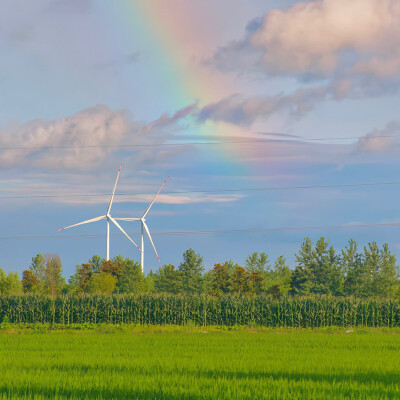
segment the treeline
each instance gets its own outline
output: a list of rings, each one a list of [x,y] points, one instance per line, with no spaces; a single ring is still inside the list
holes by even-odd
[[[84,294],[99,295],[122,294],[166,294],[192,296],[197,295],[209,295],[215,297],[265,295],[276,297],[321,295],[334,296],[353,296],[359,298],[379,297],[396,299],[400,297],[399,272],[395,256],[391,253],[387,244],[380,247],[374,242],[370,243],[360,251],[356,242],[352,238],[344,249],[337,251],[322,237],[314,244],[308,237],[304,240],[297,254],[294,269],[290,269],[284,256],[280,256],[272,263],[266,253],[254,253],[248,256],[243,267],[230,260],[214,264],[213,268],[206,271],[202,256],[191,249],[184,252],[182,262],[177,266],[169,264],[164,265],[157,271],[144,276],[139,263],[131,259],[119,256],[107,261],[96,255],[87,262],[77,266],[76,271],[66,282],[62,275],[61,259],[55,255],[38,255],[32,259],[31,265],[23,273],[22,280],[14,273],[5,274],[0,268],[0,294],[7,295],[31,294],[48,295],[56,297],[62,294]]]

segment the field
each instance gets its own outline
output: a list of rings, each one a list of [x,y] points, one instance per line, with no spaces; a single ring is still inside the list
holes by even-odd
[[[118,328],[105,326],[94,330],[37,332],[24,329],[10,328],[0,332],[0,399],[170,399],[286,399],[394,399],[400,397],[400,330],[363,329],[346,334],[344,330],[297,330],[239,329],[233,330],[210,328],[205,332],[202,328],[162,327],[132,327]]]

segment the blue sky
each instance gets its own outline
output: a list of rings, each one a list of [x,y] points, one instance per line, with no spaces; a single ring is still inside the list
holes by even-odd
[[[136,217],[142,212],[167,175],[171,178],[147,218],[162,263],[180,264],[182,253],[190,246],[203,255],[206,268],[230,258],[241,264],[252,251],[266,251],[272,260],[282,253],[294,267],[294,255],[304,237],[327,237],[338,249],[353,237],[363,246],[370,241],[387,242],[396,254],[400,251],[399,227],[378,227],[171,235],[167,232],[238,230],[364,224],[397,223],[399,184],[342,187],[349,184],[398,182],[400,119],[398,115],[400,72],[400,7],[395,0],[346,0],[286,1],[231,0],[192,2],[181,0],[149,1],[144,8],[140,1],[45,0],[14,2],[6,0],[0,4],[0,86],[0,133],[1,269],[22,272],[36,253],[59,253],[67,276],[94,254],[105,255],[105,225],[103,221],[61,232],[57,229],[104,213],[120,162],[123,166],[112,211],[114,216]],[[138,251],[112,228],[111,254],[139,259]],[[146,240],[145,272],[159,268],[157,260]],[[139,225],[125,222],[124,228],[138,242]],[[212,141],[243,142],[214,145],[193,143]]]

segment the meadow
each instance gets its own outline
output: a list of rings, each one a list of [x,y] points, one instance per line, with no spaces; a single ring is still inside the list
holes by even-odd
[[[400,398],[400,329],[355,329],[349,333],[337,328],[313,330],[309,329],[223,328],[179,327],[105,326],[89,330],[39,330],[16,327],[9,327],[0,331],[0,398],[5,399],[267,399],[392,399]]]

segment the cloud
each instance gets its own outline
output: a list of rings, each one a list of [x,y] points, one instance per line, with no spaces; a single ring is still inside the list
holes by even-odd
[[[240,40],[234,41],[219,49],[215,54],[212,62],[223,70],[248,71],[256,71],[271,75],[296,77],[302,81],[321,79],[331,81],[331,89],[345,97],[356,97],[362,95],[376,95],[392,90],[394,82],[397,88],[400,81],[400,3],[396,0],[318,0],[298,3],[285,10],[274,9],[248,25],[244,37]]]
[[[329,90],[324,86],[319,88],[305,88],[299,89],[292,93],[288,94],[281,93],[273,96],[262,96],[251,98],[244,98],[238,95],[235,95],[225,98],[218,102],[207,105],[200,110],[197,115],[200,122],[204,122],[208,120],[217,121],[222,121],[237,125],[252,125],[258,118],[267,119],[274,114],[285,114],[294,119],[300,118],[313,109],[316,103],[326,100],[329,96]]]
[[[400,140],[400,122],[390,122],[385,128],[381,129],[376,129],[371,132],[364,137],[359,139],[358,144],[358,152],[379,153],[389,153],[398,152],[399,148]]]
[[[181,150],[176,148],[166,148],[161,145],[173,137],[174,132],[181,129],[180,123],[193,111],[193,106],[178,110],[174,115],[164,114],[159,118],[147,124],[132,120],[127,112],[123,110],[113,110],[104,105],[98,105],[84,109],[68,117],[52,120],[37,119],[24,123],[16,123],[0,130],[0,161],[0,166],[4,169],[16,167],[28,167],[34,170],[70,170],[89,169],[103,164],[112,154],[126,151],[125,146],[138,145],[138,147],[129,147],[130,153],[124,156],[134,158],[136,167],[147,168],[149,162],[154,165],[176,156]]]
[[[125,111],[114,111],[103,105],[97,105],[81,111],[71,116],[49,121],[41,119],[37,119],[22,124],[18,123],[0,131],[0,147],[9,148],[0,152],[0,165],[4,168],[23,165],[38,168],[68,169],[75,168],[89,168],[102,162],[107,155],[112,152],[113,148],[106,147],[120,144],[122,139],[135,128],[135,124],[129,120]],[[55,150],[50,147],[60,147]]]

